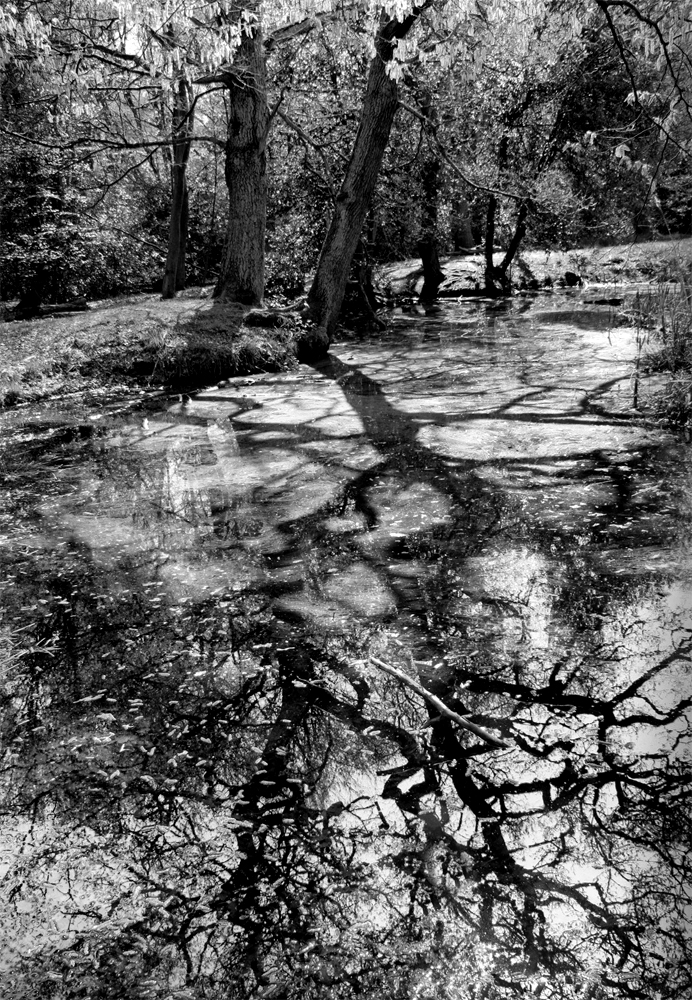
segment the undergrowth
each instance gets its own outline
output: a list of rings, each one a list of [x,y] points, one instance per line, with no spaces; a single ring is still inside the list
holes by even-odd
[[[653,396],[652,405],[657,415],[675,424],[692,426],[692,273],[680,266],[674,283],[662,283],[644,293],[638,293],[634,305],[634,320],[638,343],[637,382],[639,373],[664,375],[664,387]]]

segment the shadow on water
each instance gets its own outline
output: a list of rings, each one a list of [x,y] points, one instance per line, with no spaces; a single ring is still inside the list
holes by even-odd
[[[32,411],[7,426],[2,520],[3,598],[3,927],[12,926],[5,964],[22,999],[49,981],[55,997],[82,997],[85,982],[98,997],[346,997],[360,993],[407,997],[684,997],[690,990],[689,934],[690,678],[689,466],[686,446],[643,423],[630,407],[632,333],[570,295],[561,308],[446,306],[433,318],[399,319],[380,341],[338,347],[315,369],[243,380],[155,414]]]

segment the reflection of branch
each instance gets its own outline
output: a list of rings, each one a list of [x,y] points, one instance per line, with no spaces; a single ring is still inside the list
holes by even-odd
[[[417,693],[437,709],[440,714],[454,721],[459,727],[471,732],[489,744],[501,748],[507,748],[511,745],[503,740],[496,737],[458,714],[449,708],[438,698],[428,690],[403,672],[379,659],[371,656],[369,661],[383,671],[394,677]]]
[[[615,706],[638,695],[640,688],[647,682],[677,661],[681,660],[690,663],[691,644],[689,640],[681,643],[678,647],[648,670],[637,678],[626,688],[613,697],[611,704]]]

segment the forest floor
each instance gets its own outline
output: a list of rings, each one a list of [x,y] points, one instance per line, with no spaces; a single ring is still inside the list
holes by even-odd
[[[137,390],[187,391],[237,375],[288,369],[296,365],[297,331],[289,323],[282,329],[250,328],[243,323],[247,310],[210,301],[210,289],[189,289],[175,299],[163,301],[155,294],[119,298],[91,303],[87,311],[23,321],[0,322],[0,406],[77,394],[90,398],[117,397]],[[522,254],[513,274],[515,282],[534,277],[542,287],[548,277],[558,284],[568,270],[590,282],[618,284],[645,281],[654,283],[674,280],[681,270],[692,269],[692,239],[629,244],[561,252],[529,251]],[[483,260],[479,255],[456,255],[442,260],[447,287],[471,287],[482,278]],[[411,260],[380,268],[379,282],[396,295],[414,289],[421,276],[420,261]]]

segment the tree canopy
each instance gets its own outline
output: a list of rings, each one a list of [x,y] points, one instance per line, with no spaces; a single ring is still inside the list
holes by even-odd
[[[577,242],[588,234],[607,240],[642,231],[679,229],[689,225],[689,13],[685,4],[586,2],[566,8],[560,3],[351,3],[243,5],[51,2],[6,5],[1,25],[3,173],[11,180],[3,196],[3,287],[5,298],[26,293],[30,284],[53,300],[69,291],[97,295],[165,280],[165,295],[188,283],[216,282],[218,294],[261,302],[267,273],[271,288],[296,290],[323,256],[310,300],[316,316],[321,308],[338,316],[341,292],[325,275],[344,271],[334,220],[344,211],[355,234],[343,246],[349,261],[360,245],[374,261],[414,252],[425,230],[446,250],[463,222],[468,240],[512,246]],[[391,125],[378,129],[385,147],[380,155],[369,146],[378,110],[368,103],[367,67],[372,57],[384,74],[374,93],[391,86]],[[354,181],[362,192],[362,211],[343,197]],[[509,262],[487,278],[504,288]],[[69,247],[73,273],[56,274]],[[135,249],[139,256],[136,276],[124,265]],[[234,151],[228,136],[248,134]],[[360,177],[359,154],[373,183]],[[257,178],[246,191],[237,178]]]

